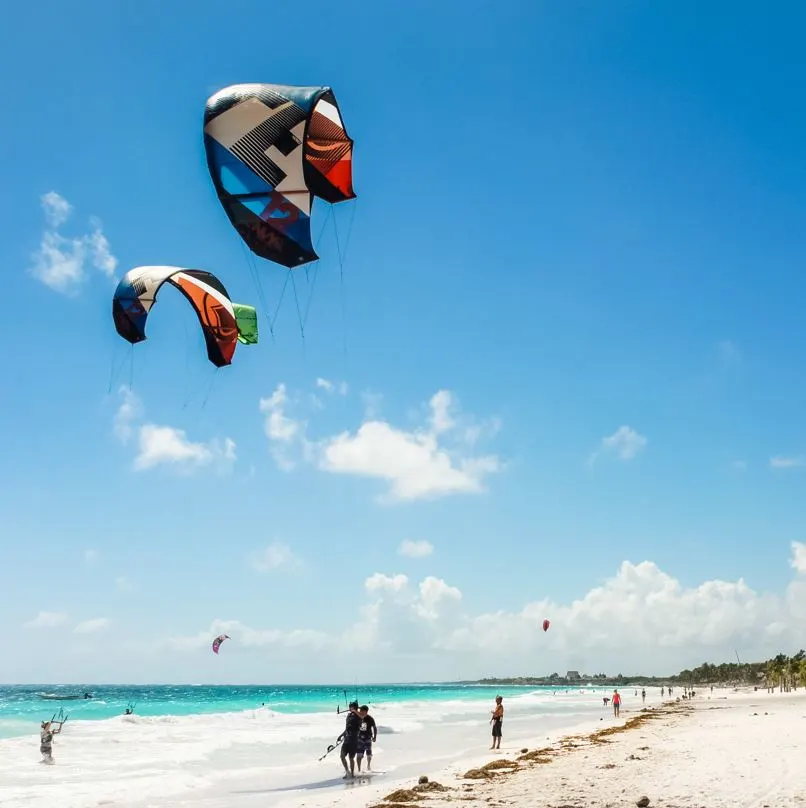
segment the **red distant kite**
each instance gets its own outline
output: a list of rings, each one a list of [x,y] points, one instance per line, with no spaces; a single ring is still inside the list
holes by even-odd
[[[550,626],[550,622],[548,619],[544,619],[543,623],[542,624],[543,631],[546,632]]]

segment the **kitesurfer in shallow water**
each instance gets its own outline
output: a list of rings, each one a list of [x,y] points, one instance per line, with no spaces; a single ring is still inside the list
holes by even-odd
[[[59,722],[46,721],[41,723],[40,738],[40,752],[43,758],[42,763],[53,764],[52,750],[53,736],[61,732],[63,721],[56,726],[54,725]]]
[[[358,731],[357,750],[357,766],[359,773],[361,770],[363,757],[366,755],[367,761],[367,771],[371,770],[372,750],[372,744],[377,738],[377,726],[373,717],[368,714],[369,709],[367,705],[360,706],[359,714],[360,722]]]
[[[361,719],[358,713],[358,702],[354,701],[349,704],[349,709],[346,719],[345,731],[342,736],[342,745],[340,755],[341,761],[345,771],[344,778],[346,779],[354,777],[355,773],[355,757],[357,752],[358,740],[358,734],[361,722]],[[350,763],[348,768],[347,761],[348,756]]]

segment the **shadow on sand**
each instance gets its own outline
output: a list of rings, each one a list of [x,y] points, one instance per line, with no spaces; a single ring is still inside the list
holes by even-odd
[[[341,776],[306,784],[298,784],[272,788],[260,788],[236,790],[231,791],[232,794],[262,794],[277,793],[297,791],[309,791],[333,787],[341,785],[351,786],[352,785],[359,785],[361,781],[368,782],[376,772],[369,775],[363,773],[352,779],[345,779]]]

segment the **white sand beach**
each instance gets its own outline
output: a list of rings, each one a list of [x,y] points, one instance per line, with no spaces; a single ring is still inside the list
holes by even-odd
[[[806,804],[806,692],[778,693],[715,690],[713,694],[703,689],[692,701],[670,702],[662,707],[622,712],[622,721],[611,721],[608,728],[623,727],[623,731],[596,737],[577,736],[552,745],[550,751],[541,752],[537,760],[522,760],[521,750],[505,743],[500,754],[488,753],[489,769],[468,780],[460,765],[427,775],[450,790],[397,795],[402,803],[437,808],[459,800],[469,808],[504,804],[513,808],[612,808],[636,805],[644,796],[649,800],[641,805],[675,808],[767,808]],[[371,805],[393,807],[395,801],[382,799],[389,791],[375,786],[373,795],[348,793],[335,800],[297,802],[307,808],[322,808],[326,805],[355,808]],[[543,750],[545,746],[537,738],[529,751]]]

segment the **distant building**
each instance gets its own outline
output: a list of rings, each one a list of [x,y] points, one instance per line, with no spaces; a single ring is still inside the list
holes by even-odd
[[[579,671],[573,670],[568,670],[566,676],[567,680],[580,680],[580,676]]]

